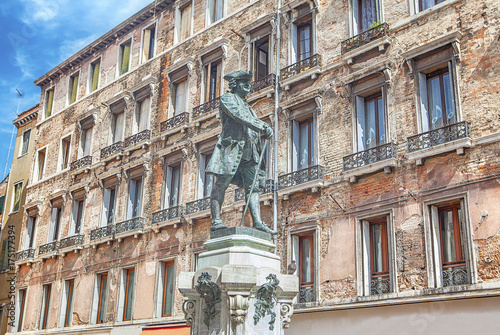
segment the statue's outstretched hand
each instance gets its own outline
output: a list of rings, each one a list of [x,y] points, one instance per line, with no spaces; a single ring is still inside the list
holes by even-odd
[[[266,139],[268,139],[272,137],[273,135],[273,131],[271,127],[270,126],[266,126],[264,129],[264,135]]]

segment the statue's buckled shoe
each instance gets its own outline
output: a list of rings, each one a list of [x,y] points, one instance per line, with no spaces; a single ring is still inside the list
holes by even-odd
[[[228,227],[223,224],[222,221],[223,220],[214,220],[212,223],[211,230],[214,231],[216,230],[228,228]]]
[[[261,223],[256,223],[254,226],[254,228],[270,234],[272,235],[276,235],[277,233],[278,232],[271,229],[264,224],[265,223],[259,222]]]

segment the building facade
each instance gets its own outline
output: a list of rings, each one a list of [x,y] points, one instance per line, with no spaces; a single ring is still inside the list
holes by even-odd
[[[30,175],[30,171],[32,162],[34,144],[33,135],[38,116],[39,106],[37,105],[19,114],[19,115],[13,122],[17,130],[11,169],[7,180],[4,181],[6,188],[4,192],[3,201],[0,196],[0,207],[2,210],[2,225],[0,243],[2,247],[0,255],[0,307],[2,308],[0,314],[0,334],[5,334],[9,328],[8,324],[14,320],[14,301],[13,297],[15,294],[15,254],[18,249],[25,250],[30,249],[34,252],[33,246],[26,246],[24,242],[19,239],[22,230],[24,207]]]
[[[187,327],[176,283],[178,272],[195,270],[197,257],[210,234],[209,196],[213,180],[204,172],[220,132],[218,99],[227,89],[223,75],[242,68],[254,72],[253,92],[246,98],[262,120],[278,126],[276,184],[273,180],[275,142],[267,149],[268,179],[261,196],[264,222],[273,222],[273,201],[277,198],[277,247],[284,273],[289,269],[299,276],[300,292],[287,333],[383,333],[397,330],[400,334],[476,329],[478,319],[487,334],[495,333],[486,320],[499,311],[500,279],[499,236],[500,150],[498,5],[494,0],[397,1],[375,0],[322,1],[210,0],[158,1],[154,2],[34,82],[42,89],[35,145],[20,238],[25,240],[29,230],[36,254],[27,256],[23,245],[17,257],[16,323],[10,332],[45,334],[61,333],[138,334],[151,327],[168,335],[170,327]],[[227,193],[222,217],[229,226],[238,225],[243,212],[244,194],[234,187]],[[274,96],[279,81],[279,98]]]

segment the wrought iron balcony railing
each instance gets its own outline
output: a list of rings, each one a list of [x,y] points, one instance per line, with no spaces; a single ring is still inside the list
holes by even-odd
[[[378,162],[386,159],[393,158],[397,158],[397,149],[395,144],[391,143],[387,143],[382,145],[359,152],[343,157],[343,171],[347,171],[358,168]]]
[[[357,35],[345,40],[341,42],[341,53],[343,54],[366,44],[379,38],[387,35],[389,30],[389,26],[386,22],[376,26]]]
[[[299,291],[298,302],[300,303],[304,303],[311,302],[315,301],[315,295],[314,291],[313,286],[301,286]]]
[[[89,155],[75,161],[70,164],[70,169],[71,171],[79,169],[83,167],[88,166],[92,164],[92,156]]]
[[[286,67],[282,69],[280,73],[283,80],[306,71],[312,68],[317,66],[321,66],[322,60],[321,55],[316,54],[308,58],[302,60],[296,63]]]
[[[267,87],[274,86],[276,82],[276,75],[272,73],[262,78],[257,80],[252,83],[252,88],[251,93],[257,92],[258,91]]]
[[[40,246],[39,249],[38,254],[41,255],[52,252],[57,251],[59,248],[59,241],[54,241]]]
[[[70,236],[60,240],[59,243],[59,249],[75,246],[79,246],[83,245],[84,235],[82,234],[78,234],[76,235]]]
[[[156,212],[152,214],[152,224],[156,224],[177,218],[183,217],[185,210],[184,206],[180,205],[178,206],[172,207],[159,211]]]
[[[15,253],[15,260],[18,261],[29,259],[31,259],[35,257],[35,249],[31,248]]]
[[[100,154],[101,159],[103,159],[107,157],[123,150],[124,148],[124,142],[122,141],[118,141],[120,142],[113,143],[113,144],[102,149],[101,150],[101,156]]]
[[[186,208],[185,213],[188,214],[192,214],[203,211],[209,209],[210,209],[210,196],[206,198],[186,203]]]
[[[151,136],[151,131],[147,129],[126,138],[124,144],[125,149],[127,147],[132,146],[146,140],[149,140]]]
[[[317,166],[312,166],[308,168],[296,171],[285,175],[279,176],[278,181],[278,189],[283,189],[294,186],[302,184],[310,181],[319,180],[324,180],[324,167],[319,165],[315,165]]]
[[[274,180],[270,179],[265,181],[265,186],[261,188],[259,188],[259,194],[263,194],[272,193],[274,190]],[[239,188],[235,190],[234,200],[235,202],[240,201],[245,199],[245,192],[244,188]]]
[[[189,123],[189,115],[187,112],[183,112],[161,123],[160,127],[160,131],[163,132],[167,130],[171,129],[185,123]]]
[[[470,124],[466,121],[461,121],[463,122],[456,123],[432,130],[427,132],[412,136],[407,138],[408,144],[408,152],[412,152],[424,149],[429,148],[456,140],[470,137]]]
[[[467,266],[465,265],[463,266],[457,266],[448,268],[444,268],[442,272],[443,280],[443,287],[462,285],[470,284],[470,278]]]
[[[218,108],[219,106],[220,97],[218,97],[201,105],[195,107],[194,106],[192,115],[193,119],[202,116],[202,115],[207,113]]]
[[[391,292],[391,282],[388,274],[386,275],[372,276],[371,281],[371,290],[370,294],[372,295],[376,295],[383,294]]]
[[[101,239],[105,237],[111,236],[114,235],[114,225],[110,225],[102,227],[92,230],[90,236],[90,240],[93,241]]]
[[[141,217],[137,217],[132,219],[131,219],[115,224],[115,229],[114,233],[117,234],[130,231],[137,229],[141,229],[144,228],[145,224],[145,218]]]

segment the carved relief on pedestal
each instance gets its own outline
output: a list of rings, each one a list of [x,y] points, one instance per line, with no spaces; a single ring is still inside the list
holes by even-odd
[[[233,323],[239,324],[244,322],[246,318],[248,311],[249,305],[249,301],[248,296],[236,295],[233,296],[229,296],[230,316],[232,324]]]

